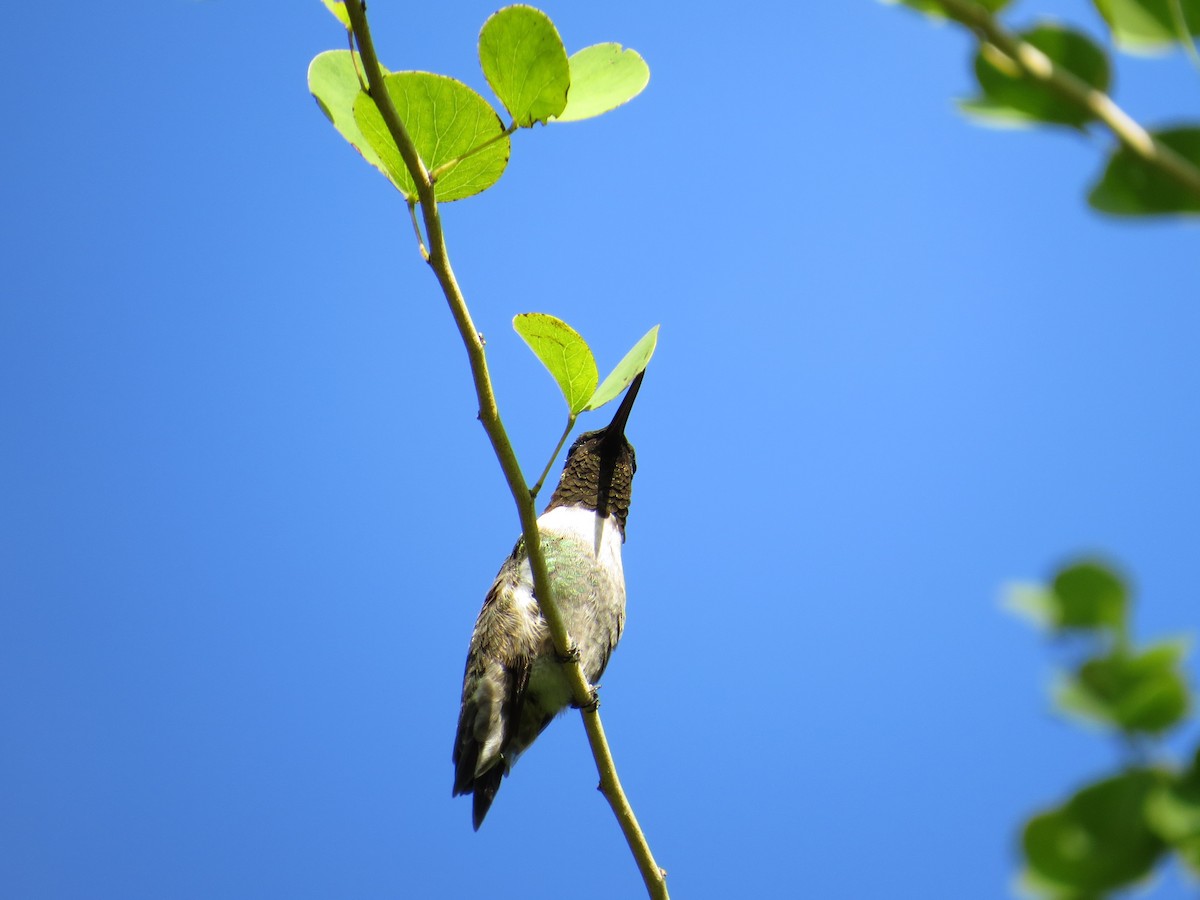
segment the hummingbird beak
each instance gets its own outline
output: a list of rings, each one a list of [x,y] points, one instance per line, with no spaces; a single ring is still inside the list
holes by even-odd
[[[612,421],[606,429],[606,439],[614,439],[619,436],[623,436],[629,415],[641,384],[644,374],[644,369],[632,381]]]

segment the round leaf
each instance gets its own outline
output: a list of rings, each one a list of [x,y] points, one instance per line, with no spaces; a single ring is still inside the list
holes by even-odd
[[[576,415],[584,409],[598,382],[598,372],[592,352],[582,337],[563,321],[553,316],[539,313],[527,313],[514,316],[513,327],[556,380],[572,415]]]
[[[1135,770],[1093,785],[1076,794],[1063,807],[1034,817],[1025,826],[1022,842],[1028,864],[1038,883],[1061,886],[1066,891],[1086,894],[1108,891],[1136,882],[1149,874],[1164,848],[1162,841],[1148,826],[1144,813],[1146,799],[1162,778],[1158,772]]]
[[[1189,31],[1193,35],[1200,35],[1200,0],[1094,0],[1094,4],[1111,29],[1115,40],[1126,49],[1136,52],[1152,52],[1165,49],[1182,38],[1182,30],[1172,7],[1175,3],[1179,3]]]
[[[313,59],[308,70],[308,87],[325,115],[348,142],[357,149],[366,161],[388,176],[388,171],[360,129],[355,118],[354,107],[357,96],[363,94],[351,51],[347,50],[335,50],[322,53]]]
[[[1147,817],[1150,824],[1164,840],[1176,845],[1195,845],[1200,848],[1200,751],[1198,751],[1190,769],[1162,784],[1152,793],[1147,802]]]
[[[1036,80],[1025,75],[1015,62],[990,44],[984,43],[975,57],[974,68],[982,92],[980,97],[959,104],[963,110],[990,123],[1021,124],[1037,122],[1081,127],[1094,117],[1088,111],[1066,100]],[[1024,40],[1044,53],[1056,64],[1098,90],[1107,92],[1110,81],[1109,63],[1105,52],[1082,33],[1054,24],[1043,24],[1022,34]]]
[[[659,327],[657,324],[645,334],[624,357],[596,390],[584,408],[588,410],[595,410],[619,396],[632,382],[637,375],[645,369],[656,348]]]
[[[390,74],[385,79],[386,89],[426,168],[431,170],[457,159],[462,160],[442,174],[435,185],[435,197],[443,202],[461,199],[479,193],[496,183],[507,165],[510,147],[502,122],[490,104],[475,91],[455,79],[431,73],[413,71]],[[410,202],[417,200],[416,187],[374,101],[364,93],[354,101],[354,117],[359,128],[382,162],[388,177]]]
[[[1122,146],[1111,156],[1101,179],[1092,189],[1088,198],[1090,205],[1099,211],[1115,215],[1194,214],[1200,213],[1200,198],[1193,194]],[[1200,169],[1200,127],[1193,126],[1157,132],[1153,136]]]
[[[639,54],[631,49],[624,49],[617,43],[602,43],[581,50],[569,57],[570,85],[565,109],[555,120],[561,122],[582,120],[600,115],[628,102],[642,92],[648,83],[650,75],[648,66]]]
[[[1095,562],[1081,562],[1061,570],[1053,580],[1052,588],[1057,604],[1057,628],[1109,628],[1119,631],[1124,628],[1127,602],[1127,591],[1120,577],[1105,565]]]
[[[1180,722],[1187,713],[1190,701],[1188,689],[1179,668],[1187,649],[1186,641],[1167,641],[1154,645],[1137,655],[1117,650],[1107,656],[1088,661],[1056,691],[1058,704],[1066,711],[1116,727],[1128,734],[1160,734]]]
[[[519,127],[530,127],[536,122],[543,122],[562,113],[566,105],[571,76],[566,50],[552,21],[541,11],[529,6],[517,5],[504,8],[489,17],[479,35],[479,54],[482,67],[489,84]]]

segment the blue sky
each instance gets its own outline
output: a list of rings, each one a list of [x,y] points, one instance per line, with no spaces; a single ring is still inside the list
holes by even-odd
[[[603,714],[624,782],[676,896],[1010,897],[1020,819],[1118,764],[1115,745],[1053,717],[1043,693],[1057,654],[997,604],[1003,582],[1043,577],[1074,553],[1101,551],[1122,562],[1138,585],[1137,632],[1146,638],[1196,630],[1196,510],[1200,508],[1195,225],[1100,220],[1082,202],[1107,142],[1058,132],[1000,133],[966,124],[951,101],[970,92],[968,40],[902,10],[871,3],[652,6],[620,2],[546,5],[570,49],[614,39],[640,50],[653,70],[646,94],[609,117],[517,135],[511,165],[496,189],[443,210],[453,259],[487,346],[505,421],[531,478],[555,443],[562,413],[554,385],[509,327],[516,312],[550,311],[587,336],[604,372],[654,323],[661,338],[628,429],[640,459],[625,553],[630,608],[626,634],[604,678]],[[0,454],[0,894],[36,898],[390,897],[637,897],[641,883],[596,784],[578,716],[557,721],[521,761],[477,835],[465,799],[452,800],[450,755],[467,641],[480,603],[519,526],[479,423],[464,356],[431,275],[416,255],[401,198],[338,137],[306,92],[307,62],[344,39],[320,3],[135,2],[55,4],[39,9],[10,40],[1,208]],[[469,0],[439,11],[377,1],[370,12],[385,64],[452,74],[483,90],[474,39],[494,4]],[[1181,57],[1119,60],[1115,96],[1151,125],[1196,117],[1197,75]],[[1088,3],[1020,3],[1010,22],[1055,13],[1103,36]],[[1173,874],[1155,897],[1185,896]],[[1196,743],[1193,723],[1169,747]]]

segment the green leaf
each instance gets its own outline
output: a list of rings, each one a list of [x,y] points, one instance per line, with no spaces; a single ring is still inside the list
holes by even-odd
[[[1197,752],[1191,767],[1174,778],[1159,785],[1148,798],[1146,812],[1151,827],[1166,841],[1177,846],[1189,846],[1200,841],[1200,751]]]
[[[1088,629],[1109,628],[1118,633],[1124,630],[1127,605],[1127,590],[1122,580],[1113,570],[1098,562],[1084,561],[1064,568],[1053,578],[1052,589],[1056,605],[1056,628],[1060,630],[1076,628]]]
[[[621,106],[641,93],[648,83],[650,75],[648,66],[639,54],[631,49],[624,49],[617,43],[602,43],[585,48],[572,55],[569,60],[570,74],[570,86],[565,110],[554,120],[559,122],[576,121],[597,116]]]
[[[1135,883],[1149,875],[1164,849],[1163,842],[1148,826],[1144,813],[1147,798],[1160,782],[1163,776],[1152,770],[1134,770],[1080,790],[1063,807],[1032,817],[1023,830],[1022,845],[1033,881],[1053,896],[1080,897],[1093,896]]]
[[[430,171],[461,157],[465,158],[441,175],[435,186],[435,197],[445,203],[471,196],[492,186],[502,175],[509,157],[510,143],[501,120],[488,102],[468,86],[450,77],[423,72],[409,71],[388,75],[385,80],[386,89],[424,164]],[[374,101],[364,93],[354,101],[354,116],[359,128],[381,160],[390,179],[409,201],[417,200],[416,187]],[[467,156],[472,151],[486,144],[485,148]]]
[[[1160,734],[1180,722],[1187,713],[1190,702],[1189,692],[1179,667],[1188,649],[1186,640],[1158,642],[1137,655],[1118,649],[1107,656],[1091,660],[1082,665],[1074,676],[1066,680],[1056,692],[1058,705],[1064,710],[1117,728],[1130,735],[1139,733]]]
[[[343,0],[322,0],[323,4],[348,31],[352,31],[352,25]]]
[[[1088,111],[1066,100],[1038,81],[1025,75],[1015,62],[991,44],[983,43],[975,58],[974,69],[982,93],[978,97],[959,103],[963,111],[990,124],[1022,124],[1045,123],[1081,127],[1094,118]],[[1109,64],[1105,52],[1082,33],[1048,22],[1022,33],[1021,38],[1044,53],[1057,65],[1069,71],[1097,90],[1107,92],[1110,82]]]
[[[519,127],[528,127],[561,114],[566,106],[571,74],[566,51],[556,28],[546,14],[530,6],[517,5],[504,8],[494,14],[485,22],[479,37],[479,56],[484,73],[491,87]]]
[[[903,5],[935,18],[953,18],[946,9],[934,0],[881,0],[887,5]],[[996,13],[1009,4],[1010,0],[976,0],[977,4],[992,13]]]
[[[334,50],[322,53],[313,59],[308,70],[308,86],[323,112],[345,139],[363,156],[366,161],[387,175],[387,169],[361,131],[355,118],[354,107],[356,98],[363,93],[353,58],[350,50]]]
[[[1101,178],[1089,193],[1088,200],[1091,206],[1099,211],[1115,215],[1188,214],[1200,213],[1200,198],[1189,192],[1175,181],[1149,165],[1122,145],[1113,153]],[[1153,136],[1182,156],[1196,167],[1200,169],[1200,127],[1193,126],[1153,132]]]
[[[598,371],[592,352],[583,338],[563,321],[551,315],[539,313],[527,313],[514,316],[513,326],[558,383],[572,416],[576,415],[584,409],[598,382]]]
[[[1143,53],[1161,51],[1180,41],[1184,31],[1172,7],[1175,2],[1179,2],[1190,35],[1200,35],[1200,0],[1093,0],[1094,4],[1111,29],[1115,41],[1126,50]]]
[[[1038,628],[1045,630],[1053,630],[1057,627],[1058,617],[1058,603],[1053,591],[1041,585],[1026,583],[1014,583],[1006,586],[1003,592],[1002,605],[1006,610],[1025,619]]]
[[[645,369],[656,348],[659,327],[657,324],[645,334],[624,357],[596,390],[584,408],[588,410],[595,410],[619,396],[640,372]]]

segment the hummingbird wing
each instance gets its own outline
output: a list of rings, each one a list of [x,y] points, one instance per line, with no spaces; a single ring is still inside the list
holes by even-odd
[[[453,754],[455,773],[453,795],[474,793],[473,822],[477,831],[513,759],[525,746],[512,746],[527,712],[525,703],[533,664],[544,638],[544,624],[532,603],[530,587],[522,583],[519,565],[511,558],[502,568],[484,602],[473,633],[464,674],[462,704]]]

